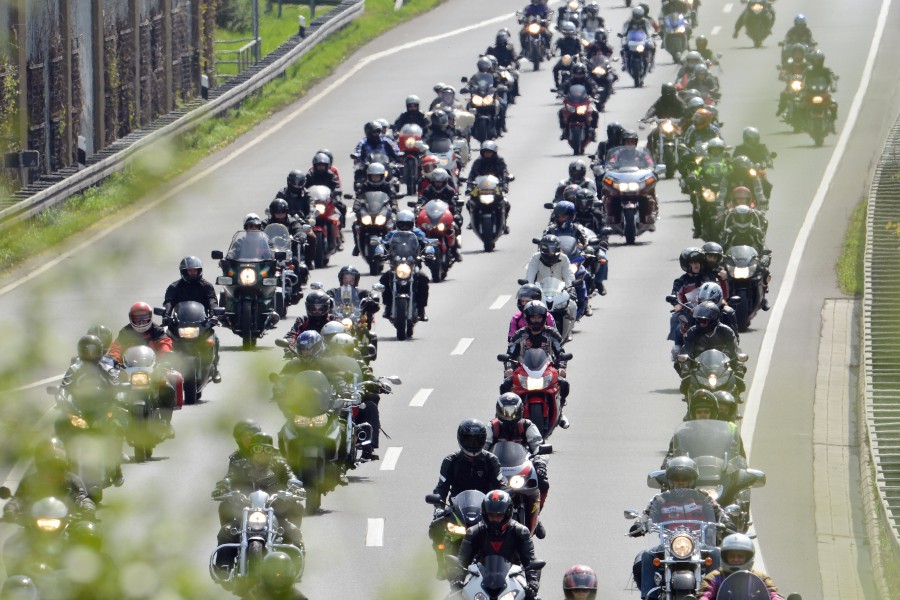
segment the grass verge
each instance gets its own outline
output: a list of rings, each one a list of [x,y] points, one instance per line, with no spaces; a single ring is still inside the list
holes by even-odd
[[[864,279],[863,262],[865,249],[866,229],[867,201],[863,200],[852,211],[844,239],[840,256],[836,265],[836,271],[840,290],[849,295],[858,296],[863,293],[864,285]]]
[[[177,138],[168,149],[167,168],[162,172],[147,165],[133,165],[114,175],[98,186],[78,195],[30,220],[0,232],[0,275],[6,274],[27,260],[49,250],[73,236],[110,219],[122,216],[126,209],[194,166],[202,159],[223,148],[281,109],[295,102],[360,47],[391,28],[433,8],[444,0],[419,0],[394,11],[394,0],[367,0],[364,14],[317,46],[286,71],[285,78],[278,78],[236,108],[221,116],[207,121],[196,129]],[[160,155],[162,151],[152,151],[148,154]]]

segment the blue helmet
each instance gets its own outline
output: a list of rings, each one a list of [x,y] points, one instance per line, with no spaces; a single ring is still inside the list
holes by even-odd
[[[559,222],[559,218],[564,216],[568,218],[569,221],[573,220],[576,213],[576,207],[571,201],[563,200],[558,202],[553,211],[553,217],[554,221]]]
[[[305,357],[316,357],[324,351],[324,339],[320,333],[316,331],[303,331],[297,339],[296,344],[297,350],[299,355]]]
[[[798,13],[794,18],[794,25],[800,27],[807,27],[807,18],[803,13]]]

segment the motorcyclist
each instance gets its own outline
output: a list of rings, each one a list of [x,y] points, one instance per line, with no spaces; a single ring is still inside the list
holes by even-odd
[[[599,4],[594,1],[589,1],[584,7],[582,12],[581,27],[581,32],[590,35],[592,31],[595,35],[598,31],[602,31],[605,35],[605,19],[599,14],[600,8]]]
[[[613,53],[613,48],[609,45],[607,33],[605,29],[599,29],[594,32],[592,41],[584,49],[585,56],[590,63],[595,65],[603,61],[611,58]],[[612,82],[618,81],[618,74],[612,73]],[[610,93],[614,93],[614,90],[610,90]]]
[[[782,45],[788,47],[796,43],[801,43],[808,47],[817,45],[811,30],[808,26],[808,19],[804,14],[799,13],[794,17],[793,24],[786,33]]]
[[[532,456],[531,461],[535,469],[540,494],[538,511],[542,510],[548,494],[549,486],[546,461],[536,453],[544,441],[539,429],[533,422],[523,417],[524,409],[522,399],[516,394],[512,392],[501,394],[496,403],[495,418],[488,423],[485,450],[492,451],[496,443],[502,441],[514,442],[525,447]],[[541,540],[545,537],[546,529],[539,520],[534,534]]]
[[[307,597],[295,588],[298,572],[297,566],[288,554],[278,551],[267,553],[261,562],[258,582],[249,591],[245,597],[249,600],[307,600]]]
[[[226,259],[232,260],[239,256],[242,256],[242,248],[248,237],[253,236],[248,247],[251,251],[244,249],[245,253],[254,254],[254,258],[272,260],[274,259],[269,245],[267,236],[263,233],[262,219],[255,213],[248,213],[243,220],[243,229],[247,235],[243,238],[239,238],[233,241],[226,255]],[[219,265],[224,270],[228,267],[224,260],[220,260]],[[261,239],[265,239],[265,243],[261,243]]]
[[[447,203],[452,213],[456,230],[455,244],[450,249],[451,255],[456,262],[462,262],[460,234],[463,221],[462,205],[459,201],[458,192],[451,184],[450,174],[443,168],[437,168],[431,175],[431,184],[425,188],[419,196],[417,210],[432,200],[439,200]]]
[[[681,349],[681,354],[693,359],[706,350],[713,349],[719,350],[729,357],[736,366],[741,351],[737,344],[736,335],[732,329],[720,322],[721,313],[718,307],[711,302],[704,302],[697,305],[693,311],[693,324],[684,335],[684,343]],[[739,376],[743,374],[744,369],[741,367],[737,369]]]
[[[701,583],[699,600],[715,600],[719,588],[724,580],[730,575],[739,571],[749,571],[761,579],[767,588],[769,600],[783,600],[771,578],[763,572],[753,569],[755,550],[753,542],[747,534],[735,533],[724,538],[719,550],[721,557],[721,567],[707,574]]]
[[[623,146],[615,149],[607,155],[607,169],[614,170],[621,165],[628,166],[636,165],[640,168],[650,169],[654,168],[654,162],[648,150],[645,148],[638,149],[638,134],[632,130],[627,130],[622,135]]]
[[[320,150],[314,155],[311,166],[306,175],[304,182],[305,189],[318,185],[326,186],[330,189],[332,198],[341,217],[341,228],[345,226],[347,208],[342,199],[342,187],[339,174],[333,162],[333,158],[329,151]],[[303,215],[305,219],[309,219],[309,200],[307,196],[306,200],[307,206]],[[309,237],[315,237],[314,232],[310,232]],[[315,241],[311,246],[315,247]]]
[[[582,63],[575,63],[571,70],[571,76],[566,79],[559,88],[559,91],[564,97],[568,95],[572,87],[578,85],[583,86],[587,94],[592,98],[596,99],[598,92],[597,84],[589,74],[586,66]],[[560,139],[563,140],[567,137],[568,122],[570,115],[564,105],[558,112],[558,118],[561,131]],[[589,126],[589,140],[596,140],[596,131],[599,120],[599,112],[595,110],[591,110],[591,120]]]
[[[118,377],[114,362],[110,357],[104,355],[108,349],[98,336],[89,333],[80,338],[77,344],[77,356],[72,359],[61,381],[61,387],[71,393],[77,395],[80,387],[85,393],[92,393],[96,390],[105,388],[110,384],[117,383]],[[86,385],[81,388],[82,382]]]
[[[247,495],[260,489],[271,495],[281,491],[287,491],[292,495],[273,501],[272,506],[286,542],[302,548],[303,541],[300,525],[304,509],[305,491],[287,463],[278,454],[270,435],[261,432],[252,435],[249,458],[230,461],[226,477],[217,484],[212,498],[216,499],[231,491]],[[220,529],[217,540],[220,545],[236,542],[242,533],[240,526],[243,507],[241,502],[227,499],[219,504]],[[220,548],[216,556],[216,566],[227,571],[232,566],[237,550],[233,547]]]
[[[430,126],[427,132],[423,138],[424,143],[429,146],[433,146],[437,140],[453,140],[456,134],[455,130],[450,126],[449,115],[449,111],[439,108],[432,112],[430,119]]]
[[[677,297],[677,304],[674,305],[670,322],[670,331],[667,339],[673,341],[674,345],[672,351],[673,360],[680,353],[683,342],[683,337],[681,332],[680,315],[682,310],[692,311],[698,301],[699,291],[702,285],[708,281],[712,281],[722,286],[726,281],[704,269],[706,258],[702,248],[690,247],[681,251],[679,258],[679,262],[684,273],[673,281],[671,294]]]
[[[290,215],[306,220],[309,215],[309,200],[305,193],[306,185],[306,176],[301,170],[292,170],[287,177],[287,185],[276,193],[276,198],[282,198],[288,202]]]
[[[697,298],[697,303],[711,302],[720,308],[720,321],[733,330],[736,336],[736,341],[740,341],[738,330],[737,315],[735,310],[728,305],[723,293],[722,288],[719,283],[712,281],[707,281],[700,286]]]
[[[333,299],[339,298],[341,294],[341,286],[348,285],[355,289],[360,300],[360,308],[362,312],[367,314],[370,323],[380,307],[378,300],[374,294],[370,291],[365,289],[359,289],[359,284],[361,275],[359,270],[355,267],[351,265],[345,265],[339,270],[338,277],[338,287],[329,289],[326,293]]]
[[[429,106],[429,111],[432,111],[441,104],[443,103],[443,92],[447,85],[442,82],[437,82],[433,87],[433,91],[436,96],[431,102]]]
[[[36,446],[34,454],[34,463],[21,479],[14,495],[3,508],[3,519],[14,521],[39,500],[51,496],[62,500],[70,511],[81,511],[85,518],[92,519],[96,506],[89,497],[84,484],[80,477],[69,471],[69,464],[67,452],[58,438],[53,438]],[[122,484],[121,469],[113,477],[118,486]]]
[[[384,133],[382,126],[375,121],[368,121],[364,127],[365,137],[357,143],[353,153],[356,158],[357,164],[354,176],[355,182],[362,182],[365,177],[368,156],[373,153],[382,153],[388,156],[390,162],[398,162],[401,152],[395,141]]]
[[[623,126],[617,122],[611,122],[607,124],[607,139],[598,143],[597,149],[595,153],[592,157],[592,164],[598,164],[605,165],[607,156],[612,149],[622,146],[623,142],[622,138],[624,134],[625,130]]]
[[[383,247],[387,250],[390,246],[390,241],[398,231],[414,232],[419,241],[419,249],[427,254],[433,252],[423,231],[415,226],[415,215],[409,210],[402,210],[397,215],[395,229],[387,234],[383,239]],[[414,294],[418,320],[428,322],[428,318],[425,311],[428,302],[429,292],[429,278],[419,269],[414,274]],[[393,298],[392,279],[394,275],[392,271],[388,271],[381,275],[380,283],[386,287],[382,295],[384,307],[383,315],[386,319],[391,320]]]
[[[510,209],[510,204],[507,198],[511,176],[508,170],[506,162],[499,154],[496,142],[488,140],[481,144],[479,156],[472,164],[467,179],[467,193],[471,192],[476,186],[476,179],[480,176],[493,175],[499,180],[502,193],[506,218],[504,222],[508,223],[508,217]],[[507,223],[504,228],[504,233],[508,235],[510,231]]]
[[[688,89],[683,86],[692,76],[693,72],[697,65],[704,63],[703,57],[699,51],[695,50],[692,50],[685,53],[681,58],[680,64],[676,76],[676,80],[681,85],[681,89]]]
[[[704,260],[701,272],[706,280],[715,282],[719,285],[724,297],[728,298],[727,276],[727,272],[722,264],[724,257],[724,251],[722,247],[718,242],[705,242],[701,248],[704,256]]]
[[[290,215],[287,203],[284,199],[274,198],[268,208],[270,218],[262,223],[264,227],[274,224],[284,225],[288,230],[291,240],[291,260],[288,267],[297,275],[296,287],[294,285],[292,302],[296,303],[301,298],[300,286],[307,282],[309,269],[314,267],[317,241],[314,231],[310,228],[306,227],[308,231],[304,231],[305,221],[294,217]],[[299,254],[299,245],[303,240],[307,241],[304,247],[304,265],[300,265]]]
[[[508,342],[512,338],[516,331],[528,325],[524,315],[523,311],[526,305],[533,300],[543,302],[543,294],[540,286],[533,283],[527,283],[520,287],[516,294],[517,312],[511,317],[508,333]],[[551,328],[555,327],[555,320],[551,313],[548,312],[546,325]]]
[[[581,225],[574,222],[575,214],[575,205],[567,200],[562,200],[554,207],[548,228],[544,230],[544,235],[565,236],[574,236],[583,252],[591,241],[596,240],[596,236],[591,234]],[[573,283],[577,295],[578,311],[579,319],[582,314],[591,316],[592,310],[588,301],[588,290],[593,288],[593,274],[589,270],[581,282],[575,281]]]
[[[732,208],[736,203],[734,197],[738,189],[743,187],[750,191],[753,202],[763,208],[767,207],[768,202],[764,192],[764,188],[752,161],[746,156],[737,154],[732,157],[729,168],[723,177],[719,192],[719,200],[726,209]]]
[[[702,144],[709,141],[714,138],[721,137],[720,129],[713,122],[713,113],[707,109],[701,108],[695,112],[692,118],[692,123],[685,133],[684,137],[685,145],[689,148],[693,149]]]
[[[415,95],[409,95],[405,101],[406,111],[400,114],[394,122],[393,129],[395,132],[399,132],[405,124],[415,124],[422,128],[424,134],[429,125],[429,121],[425,114],[420,111],[420,107],[421,101],[419,97]]]
[[[332,297],[321,290],[312,290],[305,298],[306,316],[297,318],[289,331],[284,337],[290,344],[294,345],[300,334],[306,331],[320,331],[325,324],[333,319],[332,315],[333,301]]]
[[[181,278],[169,285],[165,293],[164,306],[166,313],[170,315],[178,303],[188,301],[197,302],[204,306],[208,317],[214,318],[214,311],[218,306],[216,291],[212,284],[202,277],[203,266],[201,260],[195,256],[187,256],[180,262],[179,267]],[[217,367],[219,359],[219,340],[213,331],[214,343],[212,381],[218,384],[221,380],[221,376]],[[287,217],[287,203],[283,200],[276,200],[284,205],[285,217]]]
[[[819,79],[823,80],[832,93],[838,90],[836,84],[838,77],[832,70],[824,65],[825,55],[823,51],[819,50],[815,50],[809,57],[809,64],[804,75],[804,82],[805,88],[811,80]],[[836,134],[837,104],[832,98],[829,108],[831,117],[831,132]]]
[[[710,72],[706,64],[702,63],[694,68],[691,78],[686,82],[686,89],[695,89],[699,91],[704,99],[710,97],[716,101],[721,97],[718,79]]]
[[[745,8],[741,13],[735,23],[733,34],[732,38],[737,39],[741,29],[745,26],[748,15],[751,14],[751,8],[753,3],[748,2]],[[759,0],[759,2],[765,6],[765,12],[768,17],[769,23],[767,27],[770,32],[775,21],[775,13],[772,9],[770,0]]]
[[[553,67],[552,72],[554,88],[559,88],[568,76],[563,74],[571,72],[572,67],[575,63],[572,56],[568,54],[563,54]]]
[[[648,42],[647,46],[648,62],[648,71],[652,73],[655,63],[655,46],[652,42],[652,37],[655,33],[652,19],[649,18],[643,7],[637,6],[632,9],[631,17],[624,25],[622,31],[619,35],[620,38],[626,38],[628,33],[633,30],[642,31],[647,35]],[[624,44],[621,52],[624,63],[626,58],[625,51],[628,44]]]
[[[396,213],[398,209],[397,202],[398,194],[398,182],[390,178],[390,174],[384,165],[374,162],[366,167],[365,179],[356,185],[356,197],[352,208],[353,214],[359,215],[367,192],[381,192],[387,195],[388,199],[387,204],[392,212]],[[353,225],[354,233],[353,237],[354,245],[351,254],[355,256],[360,256],[360,250],[357,243],[359,236],[357,231],[361,224],[358,216]]]
[[[547,5],[543,0],[531,0],[529,4],[521,11],[521,16],[518,22],[523,23],[529,17],[535,17],[542,21],[546,21],[550,19],[550,10]],[[542,36],[544,40],[544,47],[549,48],[552,35],[548,27],[545,27],[542,32]],[[526,36],[526,32],[524,28],[519,33],[521,47],[525,48],[527,44],[525,40]]]
[[[719,65],[718,57],[709,47],[709,43],[707,37],[703,35],[699,35],[695,39],[696,52],[700,54],[703,60],[707,62],[708,65]],[[698,2],[695,0],[695,6]]]
[[[520,57],[510,41],[510,32],[505,28],[498,31],[495,38],[495,44],[486,49],[485,54],[491,55],[496,57],[498,64],[503,67],[515,71],[518,67],[518,61]],[[510,92],[510,101],[513,102],[515,97],[520,95],[518,81],[518,77],[515,77],[515,82]]]
[[[734,155],[737,156],[741,155],[746,156],[754,163],[770,168],[773,166],[773,156],[765,144],[761,143],[758,129],[751,126],[743,129],[742,134],[742,144],[738,145],[734,150]],[[760,179],[763,186],[763,192],[768,199],[771,195],[772,185],[764,175],[760,174]]]
[[[520,565],[524,569],[535,561],[534,548],[529,529],[523,525],[512,519],[514,504],[508,493],[502,490],[494,490],[487,494],[482,504],[482,521],[469,528],[459,550],[459,560],[464,570],[475,561],[482,562],[486,556],[499,555],[509,562]],[[539,589],[540,571],[524,570],[527,584],[526,599],[536,600]]]
[[[646,534],[651,513],[656,512],[660,506],[664,507],[669,506],[681,489],[693,489],[700,472],[695,462],[688,457],[680,456],[668,461],[665,474],[669,489],[658,494],[652,499],[641,515],[640,520],[632,525],[628,534],[633,537],[640,537]],[[709,501],[703,505],[694,504],[686,505],[680,502],[669,511],[673,518],[705,520],[707,514],[713,515],[717,522],[723,524],[727,528],[732,525],[729,517],[713,498],[705,496]],[[650,598],[649,593],[657,584],[654,577],[656,570],[652,562],[662,547],[657,546],[638,555],[634,564],[633,573],[635,582],[641,589],[641,599]],[[711,571],[718,567],[719,555],[713,544],[710,554],[712,560]]]
[[[583,51],[583,47],[575,24],[570,21],[565,21],[560,25],[559,30],[562,36],[555,41],[553,47],[553,53],[561,56],[566,55],[572,56],[573,59],[581,55]]]
[[[672,119],[680,121],[685,111],[685,106],[678,96],[677,91],[674,84],[670,82],[662,85],[661,90],[661,95],[647,111],[644,116],[643,121],[649,120],[655,117],[661,119]],[[655,147],[658,143],[659,132],[658,127],[654,127],[648,135],[647,142],[647,147]]]
[[[251,448],[254,434],[255,435],[263,432],[259,423],[251,419],[243,419],[235,424],[233,428],[233,437],[237,445],[237,450],[229,455],[229,469],[241,461],[248,461],[251,457]]]
[[[563,590],[565,600],[596,600],[597,596],[598,582],[597,577],[593,569],[585,565],[574,565],[565,572],[563,580]]]
[[[485,493],[503,488],[506,484],[498,459],[492,454],[484,449],[488,430],[481,421],[474,419],[464,419],[457,427],[457,439],[459,450],[445,457],[441,464],[438,482],[433,491],[445,503],[448,496],[453,497],[464,491],[475,490]],[[444,509],[439,508],[435,510],[433,521],[429,527],[429,533],[438,561],[438,578],[445,578],[445,568],[442,558],[442,554],[438,548],[444,538]]]
[[[563,359],[562,337],[556,328],[547,327],[547,308],[541,301],[530,301],[523,311],[526,320],[527,326],[520,329],[510,338],[506,354],[510,359],[505,363],[504,380],[500,387],[500,392],[505,393],[512,390],[512,379],[515,363],[519,363],[526,349],[533,348],[542,348],[546,351],[558,372],[558,379],[560,390],[560,412],[565,405],[570,391],[569,382],[565,379],[567,360]],[[565,415],[560,414],[558,424],[564,429],[569,428],[569,421]]]
[[[591,190],[595,195],[597,192],[596,183],[592,180],[587,178],[587,166],[583,160],[576,159],[569,163],[568,170],[569,177],[561,180],[557,185],[553,200],[554,203],[558,202],[563,199],[563,192],[565,188],[571,185],[576,185]]]
[[[557,236],[548,234],[541,237],[539,245],[539,251],[533,254],[527,266],[525,279],[532,283],[538,283],[547,277],[561,280],[569,287],[574,285],[574,276],[570,268],[570,262],[567,256],[560,251],[560,243]]]

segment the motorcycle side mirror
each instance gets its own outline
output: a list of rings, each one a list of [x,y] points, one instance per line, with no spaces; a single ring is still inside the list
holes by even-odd
[[[540,244],[540,241],[542,241],[538,238],[532,238],[532,243],[536,245]]]
[[[762,253],[763,256],[769,256],[772,254],[772,250],[767,248],[768,249],[764,249]]]
[[[460,175],[458,178],[458,180],[460,183],[464,183],[468,181],[468,180],[467,176]]]
[[[783,47],[784,45],[784,41],[779,41],[777,44],[778,46]]]
[[[802,600],[802,598],[800,594],[792,593],[793,594],[789,594],[786,600]]]
[[[281,261],[285,260],[287,255],[285,251],[277,251],[274,253],[276,261]]]
[[[644,131],[646,129],[646,125],[642,122],[639,122],[638,127],[638,128],[640,131]]]
[[[426,503],[436,506],[445,506],[445,503],[441,499],[439,495],[435,494],[428,494],[425,498]]]
[[[648,473],[647,480],[647,486],[654,489],[662,489],[666,481],[665,470],[655,470]]]
[[[354,160],[354,161],[359,159],[359,155],[356,153],[352,153],[349,155],[352,160]]]
[[[727,303],[730,305],[735,305],[740,304],[741,300],[743,299],[739,296],[732,296],[727,299]]]
[[[377,283],[372,286],[373,291],[380,293],[381,293],[385,290],[385,286],[383,284]]]
[[[61,386],[55,385],[51,386],[48,386],[45,391],[49,395],[58,395],[61,391]]]
[[[309,286],[311,288],[309,289],[318,290],[323,290],[324,288],[323,284],[320,282],[311,282]]]
[[[666,302],[673,305],[677,303],[677,297],[674,295],[669,294],[665,298]]]
[[[346,199],[354,199],[354,196],[351,194],[345,194],[347,193],[343,194],[343,198]]]
[[[467,83],[469,81],[467,77],[463,76],[460,80],[463,83]]]
[[[610,227],[603,227],[601,230],[601,235],[606,236],[612,235],[614,232],[612,228]]]
[[[213,311],[213,315],[217,317],[221,317],[225,316],[227,310],[223,307],[216,307]]]
[[[529,283],[527,279],[523,279],[521,278],[516,280],[519,285],[524,285],[528,283]]]
[[[275,342],[275,346],[283,348],[289,348],[290,346],[289,342],[286,340],[282,338],[276,338],[274,344]]]
[[[211,258],[215,260],[221,260],[224,256],[222,252],[218,250],[213,250],[211,253]]]
[[[638,518],[639,514],[638,512],[632,509],[626,509],[624,512],[624,517],[627,519],[634,519]]]
[[[601,242],[598,238],[593,238],[588,242],[588,246],[592,248],[598,248],[601,246]]]
[[[497,360],[501,362],[505,362],[509,359],[508,355],[504,354],[498,354],[497,356]]]
[[[417,206],[417,202],[413,200],[409,200],[411,201],[407,201],[407,206],[413,208]]]
[[[738,361],[743,363],[748,361],[749,357],[746,353],[739,353],[737,356]]]
[[[617,35],[619,38],[623,38],[625,36],[622,33],[618,33]]]
[[[553,93],[558,93],[559,90],[556,88],[552,88],[549,90]]]
[[[398,385],[402,384],[402,381],[399,376],[393,375],[389,376],[385,376],[384,379],[396,385]]]
[[[312,230],[312,226],[308,223],[304,223],[301,227],[301,231],[304,233],[308,233]]]
[[[778,155],[776,151],[775,153],[774,151],[770,153],[770,158],[773,159],[777,158]]]
[[[552,209],[554,208],[554,204],[551,202],[547,202],[543,205],[545,209]]]
[[[654,173],[657,175],[661,175],[665,173],[666,169],[666,165],[664,164],[656,164],[654,167]]]
[[[515,175],[511,174],[510,173],[507,179],[508,182],[512,182],[516,180],[516,179]]]
[[[0,499],[6,500],[10,498],[12,496],[11,492],[9,488],[5,486],[1,486],[3,487],[0,487]]]
[[[559,355],[559,359],[565,361],[571,360],[574,356],[570,353],[563,353]]]
[[[745,471],[748,475],[752,475],[754,478],[753,482],[749,485],[752,487],[761,487],[765,486],[766,482],[766,475],[763,471],[755,469],[746,469]]]
[[[165,316],[165,308],[159,307],[154,307],[153,310],[153,314],[159,316]]]
[[[553,446],[550,444],[540,444],[537,450],[536,455],[545,455],[552,454],[553,450]]]

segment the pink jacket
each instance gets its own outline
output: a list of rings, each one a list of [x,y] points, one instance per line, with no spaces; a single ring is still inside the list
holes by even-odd
[[[526,326],[526,321],[521,311],[517,311],[513,316],[510,322],[508,336],[508,340],[511,339],[515,332],[519,329]],[[555,327],[555,321],[552,315],[548,311],[546,325],[548,327]]]

